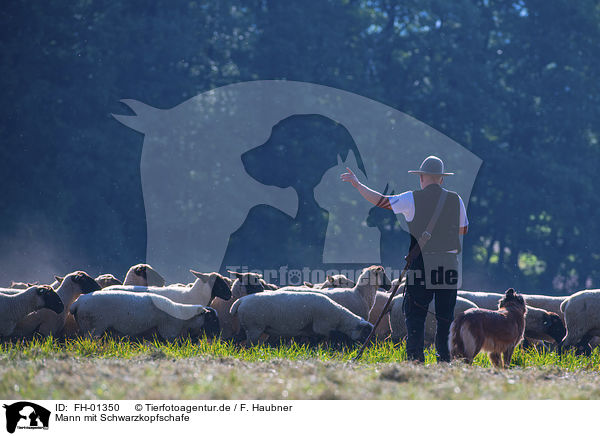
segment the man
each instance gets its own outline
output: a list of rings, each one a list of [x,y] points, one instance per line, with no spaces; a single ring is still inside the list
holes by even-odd
[[[404,304],[404,309],[407,331],[406,351],[409,359],[424,362],[424,327],[429,304],[435,298],[435,310],[437,325],[435,344],[437,352],[438,361],[449,361],[448,337],[450,325],[453,320],[459,279],[458,262],[457,256],[461,249],[459,234],[467,234],[468,224],[464,203],[459,195],[454,192],[444,190],[447,195],[430,238],[425,245],[410,262]],[[365,199],[377,206],[391,210],[396,214],[402,213],[406,218],[411,236],[411,252],[418,243],[419,239],[428,226],[440,199],[444,177],[454,175],[444,171],[443,161],[435,156],[429,156],[424,160],[419,169],[408,173],[419,174],[421,190],[408,191],[398,195],[385,196],[371,189],[359,182],[355,174],[347,167],[348,172],[341,175],[342,181],[350,182]]]

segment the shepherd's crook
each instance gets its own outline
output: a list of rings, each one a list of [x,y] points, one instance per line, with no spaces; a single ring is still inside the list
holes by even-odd
[[[402,271],[395,286],[392,289],[389,297],[383,309],[374,325],[372,330],[367,338],[359,350],[357,355],[353,359],[354,362],[360,359],[366,347],[369,343],[383,317],[387,312],[392,300],[395,296],[406,273],[408,271],[410,262],[407,261],[406,265]]]

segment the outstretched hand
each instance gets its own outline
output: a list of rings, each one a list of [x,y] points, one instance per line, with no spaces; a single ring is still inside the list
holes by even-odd
[[[359,183],[358,179],[354,173],[347,167],[346,166],[347,173],[344,173],[340,175],[341,180],[345,182],[349,182],[356,188],[358,187]]]

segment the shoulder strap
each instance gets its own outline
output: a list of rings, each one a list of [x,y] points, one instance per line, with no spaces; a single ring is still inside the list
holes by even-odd
[[[430,220],[425,230],[419,238],[418,240],[418,244],[411,250],[406,258],[408,262],[409,261],[415,258],[419,251],[421,251],[430,239],[431,239],[432,233],[438,220],[440,216],[448,194],[448,191],[442,188],[436,207]]]

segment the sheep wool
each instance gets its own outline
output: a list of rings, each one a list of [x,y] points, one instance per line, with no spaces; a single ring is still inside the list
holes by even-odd
[[[264,291],[266,282],[262,278],[261,274],[251,273],[230,272],[235,278],[231,286],[231,291],[232,297],[228,300],[216,297],[209,305],[216,310],[219,317],[221,332],[221,338],[226,340],[235,337],[240,331],[238,317],[230,313],[231,307],[235,301],[245,296]]]
[[[29,288],[17,294],[12,295],[0,294],[0,337],[6,337],[12,335],[18,322],[28,314],[42,308],[47,308],[57,313],[63,312],[64,307],[63,303],[58,295],[50,286],[42,285],[38,285]]]
[[[369,319],[369,313],[375,302],[377,290],[381,287],[386,287],[389,289],[391,282],[385,273],[383,267],[379,266],[372,266],[364,269],[359,277],[356,285],[351,288],[327,288],[321,289],[309,288],[300,286],[296,287],[284,287],[279,290],[298,292],[315,292],[322,293],[349,310],[356,315],[364,319]]]
[[[138,264],[131,267],[128,271],[123,282],[123,285],[140,286],[151,286],[164,287],[166,282],[164,278],[153,268],[147,264]]]
[[[234,302],[231,308],[231,314],[238,315],[241,328],[245,331],[248,342],[255,345],[263,333],[279,337],[296,337],[310,335],[321,337],[329,337],[333,334],[341,334],[355,341],[364,341],[368,336],[372,328],[371,324],[351,312],[322,293],[310,292],[278,291],[257,293],[243,297]]]
[[[168,298],[174,302],[182,304],[193,304],[207,306],[216,297],[227,299],[231,298],[231,292],[227,283],[219,273],[202,273],[190,270],[197,278],[191,287],[174,285],[158,287],[156,286],[134,286],[120,285],[112,286],[102,289],[103,292],[112,292],[119,291],[139,293],[150,293],[162,296]]]
[[[176,303],[165,297],[149,293],[137,293],[121,291],[99,292],[83,295],[72,305],[70,311],[74,316],[83,334],[89,334],[94,337],[100,337],[107,329],[112,329],[120,334],[128,336],[139,336],[155,330],[162,339],[171,340],[179,336],[187,334],[198,336],[205,330],[208,334],[218,333],[218,320],[215,310],[199,305],[187,305]]]
[[[82,271],[76,271],[65,276],[61,282],[56,292],[61,299],[64,305],[64,309],[60,313],[44,308],[31,313],[19,321],[14,331],[15,336],[30,336],[36,331],[45,336],[51,335],[58,336],[62,333],[68,318],[70,318],[69,309],[71,305],[81,294],[96,291],[101,289],[99,284],[91,277],[86,273]]]
[[[583,342],[587,342],[594,336],[600,336],[600,288],[593,290],[583,290],[576,293],[565,299],[560,308],[564,315],[566,326],[566,336],[562,342],[562,346],[567,347],[571,347]]]

